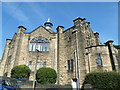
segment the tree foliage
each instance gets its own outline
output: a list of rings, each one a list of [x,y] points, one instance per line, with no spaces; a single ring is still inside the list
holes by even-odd
[[[55,70],[51,68],[47,68],[43,67],[44,68],[40,68],[37,72],[36,77],[38,83],[43,84],[54,84],[56,81],[57,75]]]
[[[117,49],[120,49],[120,45],[115,45],[113,46]]]
[[[19,66],[15,66],[11,71],[11,77],[14,78],[29,78],[30,72],[30,70],[28,66],[24,65],[17,65]]]
[[[94,87],[92,88],[106,89],[114,89],[115,90],[119,88],[120,86],[120,73],[116,72],[103,72],[99,71],[97,72],[92,72],[86,75],[84,84],[90,84]]]

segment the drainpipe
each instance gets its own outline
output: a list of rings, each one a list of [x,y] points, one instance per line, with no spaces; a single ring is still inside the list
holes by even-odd
[[[111,46],[113,42],[111,39],[109,42],[108,40],[105,44],[108,46],[109,54],[111,62],[112,70],[116,71],[115,63],[114,60],[112,50]]]
[[[75,32],[76,44],[76,51],[75,49],[76,53],[76,70],[77,82],[77,86],[78,88],[77,89],[79,90],[80,86],[79,88],[80,82],[80,69],[79,65],[80,67],[79,62],[79,56],[78,43],[78,35],[77,37],[78,30],[76,29],[72,31]]]
[[[90,58],[91,55],[89,51],[88,56],[88,67],[89,73],[91,70],[91,68],[90,65],[91,67]]]

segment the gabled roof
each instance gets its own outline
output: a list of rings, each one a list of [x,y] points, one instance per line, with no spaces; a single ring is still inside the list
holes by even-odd
[[[42,27],[43,28],[50,33],[56,33],[53,31],[47,30],[46,28],[41,25],[35,29],[34,30],[29,33],[31,33],[35,31],[39,28]]]

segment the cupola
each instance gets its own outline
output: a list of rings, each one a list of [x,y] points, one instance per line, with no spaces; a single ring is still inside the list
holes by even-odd
[[[52,30],[52,28],[53,24],[50,22],[50,18],[48,18],[47,22],[44,23],[45,28],[48,30]]]

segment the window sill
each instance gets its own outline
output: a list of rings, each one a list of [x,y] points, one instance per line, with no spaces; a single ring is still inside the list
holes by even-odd
[[[98,65],[98,67],[103,67],[103,65]]]
[[[66,71],[69,73],[73,73],[73,71]]]
[[[48,53],[50,51],[38,51],[40,52],[34,51],[30,51],[28,52],[39,53]]]

